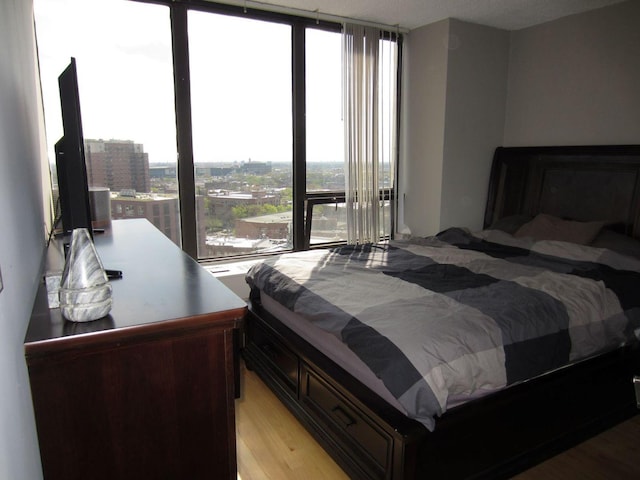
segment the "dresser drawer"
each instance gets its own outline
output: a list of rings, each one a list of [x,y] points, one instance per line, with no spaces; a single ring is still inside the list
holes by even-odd
[[[368,478],[384,479],[390,463],[393,444],[393,438],[386,433],[357,409],[352,403],[333,388],[303,363],[301,367],[301,399],[305,409],[324,425],[332,429],[334,437],[346,454],[353,454],[352,458],[362,459],[359,463]]]

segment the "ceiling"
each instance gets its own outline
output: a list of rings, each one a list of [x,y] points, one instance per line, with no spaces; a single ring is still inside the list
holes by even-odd
[[[408,30],[448,18],[452,18],[508,30],[516,30],[570,15],[618,3],[624,0],[261,0],[257,1],[243,0],[212,0],[218,2],[245,6],[249,8],[259,8],[280,10],[284,9],[293,9],[293,13],[316,15],[321,18],[340,17],[393,26]]]

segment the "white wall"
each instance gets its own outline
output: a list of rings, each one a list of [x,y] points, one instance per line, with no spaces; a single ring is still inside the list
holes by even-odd
[[[399,220],[408,226],[414,235],[431,235],[449,226],[466,226],[473,229],[481,228],[486,198],[487,186],[493,150],[503,141],[509,37],[506,31],[459,21],[451,19],[439,22],[411,31],[407,36],[403,72],[405,93],[402,106],[403,116],[400,152],[400,166],[399,199],[406,199],[403,216]]]
[[[631,0],[616,5],[560,19],[512,33],[505,132],[504,143],[509,146],[541,145],[620,144],[640,143],[640,1]]]
[[[3,0],[0,5],[0,109],[0,223],[2,230],[0,249],[0,265],[4,287],[0,294],[0,480],[29,480],[42,478],[38,446],[27,372],[24,357],[23,340],[34,300],[45,242],[41,166],[45,147],[41,134],[43,127],[40,93],[37,77],[31,0]]]

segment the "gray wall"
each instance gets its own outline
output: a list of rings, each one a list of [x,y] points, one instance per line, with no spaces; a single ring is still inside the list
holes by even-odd
[[[2,230],[0,249],[0,265],[4,287],[0,295],[0,479],[37,479],[42,477],[30,391],[24,356],[23,341],[35,295],[45,241],[41,165],[44,149],[39,83],[37,77],[31,0],[3,0],[0,5],[0,109],[0,223]]]
[[[401,110],[401,123],[402,127],[400,150],[401,159],[399,185],[399,205],[400,209],[399,222],[411,228],[413,234],[418,233],[420,227],[427,232],[439,228],[442,181],[442,163],[444,144],[449,21],[447,20],[411,32],[406,38],[403,55],[404,68],[403,75],[403,100]],[[425,215],[424,205],[430,205],[429,215]]]
[[[448,226],[466,225],[472,228],[480,228],[486,199],[486,187],[493,149],[502,142],[504,119],[509,42],[509,35],[506,31],[450,19],[435,23],[412,31],[407,35],[403,75],[405,88],[402,109],[403,115],[400,151],[400,163],[399,198],[405,201],[399,220],[410,228],[412,235],[431,235]]]
[[[509,62],[508,94],[504,143],[509,146],[542,145],[617,144],[640,143],[640,1],[633,0],[518,31],[511,33],[511,50]]]
[[[450,30],[446,101],[444,156],[440,229],[462,225],[474,229],[481,229],[486,200],[486,193],[493,151],[503,138],[509,39],[508,31],[452,20]]]
[[[402,130],[401,135],[399,193],[400,204],[399,221],[407,225],[414,235],[431,235],[450,226],[464,226],[474,230],[481,228],[493,150],[498,146],[604,144],[639,144],[640,138],[640,0],[629,1],[513,32],[508,32],[453,20],[442,21],[411,31],[408,35],[405,56]]]

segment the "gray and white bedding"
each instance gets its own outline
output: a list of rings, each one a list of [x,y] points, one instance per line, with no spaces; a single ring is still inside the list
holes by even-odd
[[[640,260],[602,249],[559,241],[535,241],[530,238],[518,238],[494,229],[473,234],[461,229],[449,229],[431,238],[291,253],[254,265],[247,275],[247,282],[293,313],[338,339],[374,373],[407,414],[433,431],[436,418],[457,402],[481,396],[636,340],[640,334]]]

